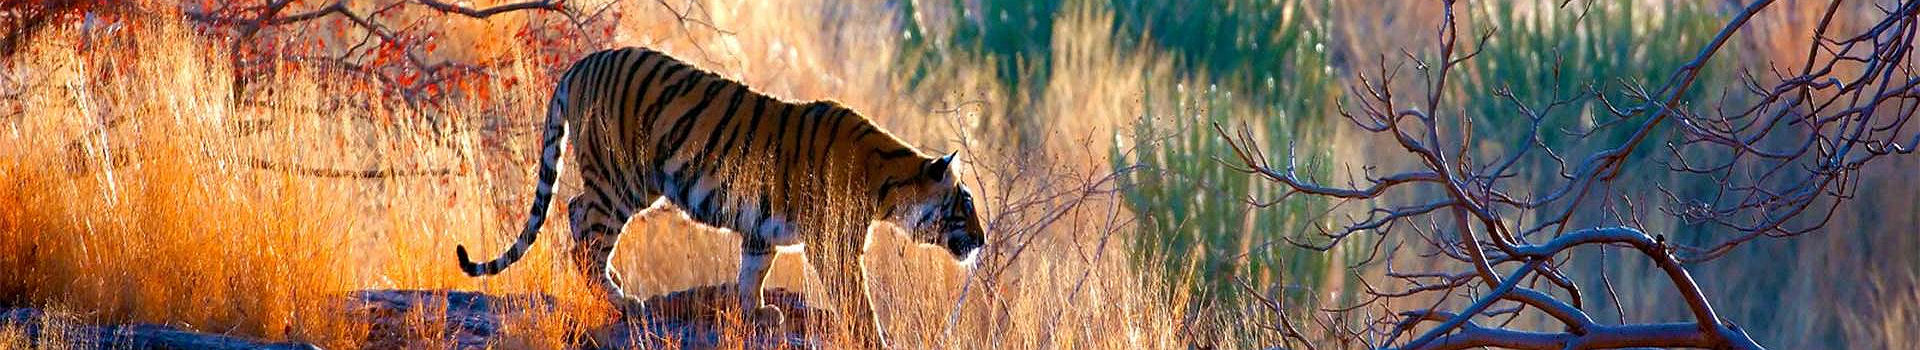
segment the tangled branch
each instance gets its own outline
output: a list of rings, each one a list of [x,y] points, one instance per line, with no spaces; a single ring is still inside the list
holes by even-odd
[[[1359,233],[1389,234],[1408,227],[1434,256],[1462,265],[1457,270],[1399,271],[1388,256],[1386,276],[1412,286],[1403,291],[1383,290],[1364,280],[1367,297],[1358,304],[1317,310],[1335,315],[1385,307],[1381,301],[1423,297],[1425,308],[1388,313],[1355,332],[1332,324],[1326,333],[1341,341],[1395,349],[1455,349],[1485,347],[1552,349],[1643,347],[1760,348],[1742,329],[1720,317],[1683,264],[1714,259],[1758,237],[1791,237],[1819,230],[1854,190],[1862,166],[1886,156],[1911,154],[1920,143],[1920,134],[1905,127],[1920,104],[1920,78],[1909,64],[1920,1],[1879,8],[1885,17],[1859,34],[1837,37],[1827,34],[1841,1],[1830,2],[1798,73],[1775,68],[1766,79],[1747,71],[1741,79],[1743,95],[1727,97],[1707,111],[1683,102],[1709,61],[1740,30],[1774,1],[1758,0],[1746,5],[1700,51],[1656,88],[1625,83],[1625,100],[1610,99],[1595,89],[1556,96],[1543,103],[1527,103],[1505,88],[1492,92],[1532,126],[1528,136],[1484,161],[1473,132],[1473,116],[1444,112],[1450,73],[1480,53],[1480,46],[1462,50],[1451,0],[1439,31],[1437,58],[1427,62],[1408,51],[1404,55],[1423,79],[1424,100],[1404,101],[1394,93],[1397,68],[1381,63],[1376,74],[1360,74],[1352,92],[1359,104],[1339,108],[1342,116],[1362,130],[1391,137],[1401,151],[1419,161],[1418,169],[1377,176],[1369,165],[1364,184],[1328,185],[1298,175],[1291,155],[1276,167],[1244,128],[1237,133],[1217,124],[1214,131],[1231,143],[1236,158],[1224,162],[1231,168],[1286,187],[1288,193],[1368,204],[1365,216],[1319,232],[1325,243],[1288,242],[1324,251]],[[1692,321],[1648,324],[1601,324],[1580,306],[1581,287],[1566,274],[1567,254],[1579,247],[1628,248],[1657,266],[1684,300]],[[1633,155],[1664,146],[1659,162],[1670,175],[1702,177],[1715,186],[1712,191],[1679,191],[1658,184],[1664,205],[1660,211],[1689,223],[1706,223],[1734,234],[1705,246],[1679,245],[1649,231],[1630,208],[1625,214],[1613,207],[1636,202],[1615,189],[1621,174],[1650,161]],[[1590,102],[1609,118],[1590,129],[1566,132],[1586,142],[1609,142],[1592,136],[1602,129],[1627,128],[1629,137],[1576,158],[1544,142],[1545,119],[1553,110]],[[1505,326],[1527,311],[1544,314],[1564,328],[1557,332],[1520,331]],[[1542,184],[1519,173],[1520,164],[1542,163],[1559,171]],[[1389,195],[1439,196],[1395,205]],[[1467,295],[1472,300],[1457,309],[1447,299]],[[1309,342],[1299,331],[1288,331],[1289,342]],[[1591,215],[1597,208],[1610,214],[1596,220]]]

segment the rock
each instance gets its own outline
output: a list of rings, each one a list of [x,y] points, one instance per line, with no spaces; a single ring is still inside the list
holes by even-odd
[[[631,315],[619,323],[591,332],[594,338],[590,348],[663,348],[701,349],[722,348],[823,348],[820,340],[825,334],[816,330],[825,329],[831,316],[826,312],[808,307],[802,294],[782,289],[770,289],[763,292],[767,303],[779,307],[785,317],[782,328],[775,330],[761,330],[754,327],[738,311],[738,298],[733,285],[717,285],[694,288],[647,299],[644,303],[648,312],[644,315]],[[725,331],[731,328],[736,331],[748,330],[749,334],[740,334],[729,337]],[[745,340],[745,344],[726,343],[734,340]]]
[[[552,310],[553,301],[550,297],[525,295],[498,297],[471,292],[419,290],[373,290],[352,293],[349,312],[366,316],[371,327],[364,347],[379,349],[407,348],[421,337],[408,325],[420,321],[445,324],[445,340],[451,340],[454,348],[483,348],[501,335],[502,321],[499,311],[505,308],[505,304],[536,305]],[[445,309],[437,315],[423,314],[426,320],[409,320],[409,313],[415,310],[436,310]]]
[[[284,342],[280,343],[266,342],[253,339],[217,334],[188,331],[169,326],[145,324],[101,326],[75,325],[63,330],[65,341],[76,349],[299,349],[319,349],[311,344]],[[29,341],[38,344],[45,324],[44,314],[34,309],[12,309],[0,314],[0,323],[10,327],[23,327]]]
[[[742,319],[736,308],[737,298],[732,285],[720,285],[695,288],[646,299],[644,315],[627,315],[616,322],[586,331],[586,338],[571,341],[587,349],[642,349],[665,348],[690,349],[736,348],[821,348],[825,333],[811,330],[827,329],[829,314],[806,306],[803,295],[782,289],[766,290],[767,302],[784,310],[785,326],[777,330],[759,330]],[[416,348],[430,345],[466,349],[511,348],[517,346],[505,340],[503,316],[556,311],[554,298],[544,295],[489,295],[464,291],[428,290],[368,290],[348,294],[346,313],[364,317],[370,326],[364,347],[372,349]],[[220,334],[196,332],[163,325],[133,324],[101,326],[65,326],[63,339],[82,349],[319,349],[311,344],[284,342],[277,343]],[[0,326],[23,327],[30,342],[38,343],[47,318],[39,310],[22,308],[0,312]],[[422,339],[419,324],[445,324],[435,339]]]
[[[670,348],[691,349],[734,348],[821,348],[818,335],[808,330],[825,328],[827,313],[807,307],[801,294],[781,289],[766,290],[767,303],[781,307],[786,318],[783,329],[768,331],[742,331],[756,328],[746,325],[736,311],[736,294],[732,285],[696,287],[644,300],[646,312],[641,315],[628,315],[619,321],[586,332],[589,339],[575,339],[585,349]],[[552,312],[554,303],[552,297],[527,295],[493,296],[461,291],[381,290],[354,292],[360,310],[371,316],[372,329],[367,346],[371,348],[405,348],[409,340],[406,315],[416,309],[445,310],[438,318],[445,321],[447,338],[454,342],[454,348],[474,348],[502,347],[502,315],[533,311]]]

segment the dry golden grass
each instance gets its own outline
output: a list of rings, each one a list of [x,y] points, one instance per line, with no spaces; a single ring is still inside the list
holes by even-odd
[[[13,274],[4,288],[36,301],[71,305],[90,318],[192,325],[199,329],[228,330],[277,338],[290,337],[333,340],[354,330],[332,316],[328,294],[349,288],[340,266],[288,263],[344,261],[337,234],[321,224],[344,218],[343,206],[323,202],[327,188],[276,174],[234,171],[229,159],[210,157],[201,141],[218,138],[225,108],[215,93],[193,94],[219,77],[195,63],[198,54],[183,48],[128,40],[137,55],[78,55],[49,46],[21,59],[47,68],[33,71],[46,84],[27,91],[27,113],[9,129],[5,174],[4,233]],[[126,30],[153,31],[153,36],[190,44],[179,25],[139,22]],[[108,120],[124,120],[124,127],[94,134],[83,131]],[[44,45],[72,45],[73,35],[48,35]]]
[[[343,292],[366,289],[476,289],[490,294],[547,293],[561,301],[555,312],[511,315],[504,347],[560,348],[585,329],[610,322],[611,315],[557,254],[566,248],[566,223],[549,224],[531,255],[501,276],[475,280],[457,272],[450,255],[454,244],[466,244],[489,256],[507,243],[530,194],[536,134],[512,129],[541,115],[547,84],[494,85],[496,100],[446,100],[448,127],[430,129],[418,116],[384,106],[339,110],[317,102],[347,93],[319,83],[340,76],[288,66],[261,89],[260,103],[234,103],[219,44],[194,35],[166,4],[141,4],[118,31],[82,33],[74,26],[52,29],[6,65],[8,76],[21,80],[20,115],[0,123],[0,298],[69,311],[84,323],[150,322],[221,333],[313,342],[331,349],[362,346],[370,326],[342,308]],[[1094,197],[1047,230],[1029,233],[1024,252],[993,279],[970,277],[940,250],[914,246],[883,224],[867,257],[881,316],[895,344],[912,348],[1163,348],[1178,344],[1176,302],[1138,287],[1152,279],[1129,267],[1122,238],[1100,245],[1118,229],[1102,225],[1119,209],[1105,197]],[[1005,101],[985,71],[942,71],[921,91],[909,91],[889,70],[896,35],[885,27],[839,24],[891,22],[885,11],[826,3],[723,2],[701,4],[730,35],[684,26],[655,3],[627,4],[615,44],[656,47],[784,98],[840,100],[913,143],[932,150],[969,149],[967,172],[1014,163],[1016,151],[977,136],[979,105],[945,113],[932,110],[970,100]],[[1061,26],[1062,45],[1089,45],[1062,56],[1065,79],[1110,90],[1055,89],[1043,111],[1055,140],[1036,152],[1062,172],[1093,174],[1107,167],[1105,146],[1089,147],[1080,141],[1109,142],[1112,130],[1136,115],[1125,106],[1143,83],[1141,62],[1103,47],[1107,16],[1087,8]],[[616,261],[633,293],[647,296],[733,280],[738,238],[667,217],[629,225]],[[251,158],[330,168],[467,168],[457,176],[339,179],[304,176],[249,167]],[[771,286],[821,293],[800,258],[788,254],[777,265]],[[445,347],[450,339],[424,314],[414,316],[407,347]],[[450,41],[478,42],[514,20],[440,25],[480,27]],[[545,68],[513,62],[501,77],[546,83]],[[512,47],[477,46],[457,54],[518,60]],[[983,193],[1028,183],[968,173]],[[829,8],[844,18],[822,19],[788,7]],[[0,344],[21,344],[18,332],[0,331]],[[257,133],[234,125],[269,120]],[[561,193],[578,186],[567,178]]]
[[[602,322],[609,315],[590,300],[568,268],[551,258],[551,249],[537,249],[515,273],[485,282],[460,275],[448,258],[454,243],[482,241],[497,229],[483,176],[362,180],[313,178],[251,168],[245,162],[257,158],[342,168],[405,167],[432,160],[458,167],[461,160],[429,135],[386,132],[411,128],[378,124],[398,120],[393,111],[371,110],[336,114],[316,112],[316,97],[338,91],[323,91],[313,82],[334,77],[293,69],[275,81],[265,105],[238,107],[227,98],[232,86],[218,49],[187,31],[172,7],[142,4],[152,14],[126,16],[123,28],[85,39],[71,27],[45,34],[6,68],[24,84],[18,100],[26,114],[8,120],[0,146],[0,240],[0,297],[69,309],[88,322],[149,322],[212,332],[308,341],[330,348],[350,348],[364,340],[368,325],[345,311],[343,292],[369,288],[478,289],[492,293],[549,292],[561,300],[560,317],[530,317],[510,322],[527,344],[556,344],[581,324]],[[420,345],[435,344],[440,327],[419,316]],[[249,121],[272,121],[263,131],[251,134],[234,126]],[[92,49],[80,49],[80,40],[91,40]]]

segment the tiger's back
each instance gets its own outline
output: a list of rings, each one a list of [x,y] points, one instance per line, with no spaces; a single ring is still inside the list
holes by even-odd
[[[793,211],[812,208],[795,204],[795,200],[831,197],[822,181],[832,179],[842,187],[855,187],[854,147],[836,147],[834,143],[880,143],[866,148],[883,148],[903,157],[913,151],[853,112],[832,102],[797,103],[784,101],[651,50],[634,48],[599,52],[582,59],[568,75],[566,99],[578,106],[564,116],[579,133],[573,140],[579,170],[589,192],[614,215],[626,215],[645,208],[659,195],[700,223],[766,239],[783,237],[759,237],[781,221],[807,216]],[[852,207],[835,208],[842,215],[858,215],[869,209],[852,200]],[[801,170],[799,174],[767,172],[771,169]],[[600,79],[628,80],[632,84],[610,84]]]

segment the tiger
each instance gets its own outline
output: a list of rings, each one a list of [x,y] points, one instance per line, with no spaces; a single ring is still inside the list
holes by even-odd
[[[762,288],[779,251],[801,251],[820,277],[825,292],[837,299],[834,310],[848,322],[848,337],[872,349],[886,345],[867,291],[863,257],[872,223],[890,222],[904,230],[916,244],[942,247],[958,263],[969,268],[988,238],[974,207],[972,191],[957,180],[954,152],[937,157],[905,143],[858,112],[831,100],[804,102],[782,100],[650,48],[628,47],[590,53],[573,64],[556,84],[548,105],[533,201],[526,222],[515,242],[494,260],[476,264],[463,244],[455,247],[460,269],[471,277],[494,276],[521,259],[535,242],[545,219],[562,166],[563,146],[568,146],[583,186],[567,203],[573,241],[567,258],[623,313],[643,312],[643,304],[623,290],[621,278],[609,263],[624,225],[672,207],[697,224],[736,233],[741,239],[738,285],[740,309],[756,326],[779,327],[784,317],[779,307],[766,304]]]

